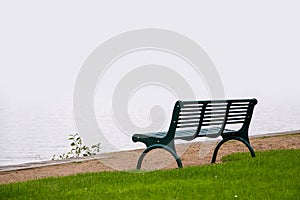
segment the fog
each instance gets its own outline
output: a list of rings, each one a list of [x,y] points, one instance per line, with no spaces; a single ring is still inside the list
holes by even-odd
[[[112,1],[101,3],[97,1],[53,1],[45,3],[38,1],[1,1],[0,6],[0,22],[1,26],[0,39],[0,103],[3,107],[13,102],[24,105],[41,103],[54,104],[61,102],[68,102],[72,105],[72,100],[75,82],[81,67],[91,52],[103,42],[116,35],[131,30],[148,27],[172,30],[187,36],[199,44],[207,53],[213,61],[222,79],[226,97],[230,98],[241,97],[255,97],[264,101],[300,101],[300,96],[298,87],[300,82],[298,78],[300,63],[299,57],[300,35],[299,21],[300,17],[298,1],[253,1],[245,3],[238,1],[215,1],[207,3],[196,1],[183,2],[179,1],[153,1],[149,2],[131,1],[124,2]]]
[[[29,162],[40,160],[49,160],[53,154],[60,154],[68,149],[67,135],[79,132],[85,143],[99,141],[93,137],[102,136],[92,131],[82,131],[74,120],[73,105],[73,97],[76,80],[85,62],[96,48],[114,36],[133,30],[148,28],[171,30],[189,38],[201,46],[213,62],[222,82],[226,98],[257,98],[259,102],[255,109],[250,135],[295,130],[300,129],[300,110],[299,77],[300,17],[298,1],[208,1],[136,1],[79,1],[28,1],[0,1],[0,165]],[[124,134],[112,114],[111,106],[115,88],[125,76],[134,70],[142,66],[166,66],[172,73],[165,73],[174,82],[177,73],[182,76],[180,80],[189,84],[198,99],[206,99],[212,97],[204,76],[196,72],[193,67],[178,55],[149,49],[128,54],[113,62],[99,78],[94,97],[95,126],[99,125],[104,137],[99,138],[103,152],[115,149],[121,150],[141,147],[132,143],[130,134]],[[160,84],[154,83],[133,88],[128,101],[128,111],[133,124],[142,127],[147,127],[151,121],[150,109],[157,103],[165,110],[165,120],[163,128],[167,128],[170,120],[173,103],[178,97]],[[89,129],[91,120],[82,116]],[[106,140],[115,147],[106,146]],[[84,91],[80,94],[85,95]]]

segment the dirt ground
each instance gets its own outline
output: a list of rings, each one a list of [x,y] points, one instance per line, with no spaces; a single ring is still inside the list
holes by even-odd
[[[57,177],[89,172],[112,171],[120,170],[125,171],[132,171],[135,169],[137,161],[143,149],[135,150],[105,154],[101,154],[83,161],[77,160],[70,160],[69,163],[59,162],[42,165],[26,169],[22,169],[0,170],[0,184],[3,184],[38,179],[48,177]],[[182,144],[176,145],[177,151],[181,158],[184,167],[188,166],[203,165],[210,164],[213,151],[218,141],[206,141],[204,142],[196,142],[189,144]],[[300,131],[292,134],[286,134],[263,137],[251,138],[250,139],[251,144],[255,151],[262,151],[280,149],[300,149]],[[142,167],[143,170],[152,170],[177,168],[177,165],[172,156],[164,150],[153,150],[147,154],[143,162]],[[217,159],[217,163],[220,163],[223,156],[236,152],[249,152],[245,145],[237,141],[229,141],[220,148]],[[249,159],[252,159],[250,153],[249,154]]]

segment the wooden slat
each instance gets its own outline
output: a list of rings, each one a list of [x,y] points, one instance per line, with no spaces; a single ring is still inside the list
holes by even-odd
[[[178,120],[187,120],[200,119],[200,117],[179,117]]]
[[[228,110],[247,110],[249,108],[247,107],[241,107],[243,108],[239,107],[232,107]]]
[[[179,116],[200,116],[200,113],[180,113]]]
[[[211,118],[223,118],[224,119],[226,115],[224,114],[220,115],[216,115],[209,114],[205,115],[204,114],[204,119]]]
[[[248,115],[246,114],[235,114],[233,115],[228,115],[228,118],[233,117],[246,117]]]
[[[247,110],[239,110],[241,111],[236,110],[232,111],[230,109],[229,114],[236,113],[247,113]]]
[[[244,119],[247,117],[243,116],[228,116],[227,120],[231,120],[240,119]]]
[[[218,118],[220,119],[204,119],[203,122],[220,122],[224,123],[224,119],[225,121],[224,117],[223,119]]]
[[[206,126],[217,125],[222,125],[225,123],[223,122],[214,122],[210,123],[206,122],[202,124],[202,126]]]
[[[238,120],[240,121],[234,120],[236,121],[227,121],[226,125],[227,124],[230,124],[243,123],[246,121],[244,120]]]
[[[214,112],[208,111],[210,112],[206,112],[205,115],[205,116],[208,115],[221,115],[225,116],[226,112],[227,111],[219,112],[221,111]]]
[[[198,124],[194,124],[192,125],[177,125],[177,128],[183,128],[194,127],[198,127]]]
[[[204,106],[202,105],[192,105],[188,106],[184,106],[182,107],[183,109],[194,108],[201,108]]]
[[[201,101],[182,101],[183,105],[197,104],[203,104],[203,102]]]
[[[183,110],[182,108],[181,113],[188,112],[201,112],[201,109],[191,109]]]
[[[193,123],[191,124],[195,123],[199,124],[199,120],[197,121],[190,121],[186,120],[188,121],[184,121],[180,120],[182,121],[178,121],[178,124],[189,124]]]
[[[217,109],[207,108],[209,109],[205,109],[205,111],[222,111],[226,112],[226,108],[215,108]]]
[[[248,103],[232,103],[231,106],[248,106],[250,104]]]
[[[209,104],[206,106],[210,108],[213,107],[223,107],[225,110],[227,105],[213,104]]]

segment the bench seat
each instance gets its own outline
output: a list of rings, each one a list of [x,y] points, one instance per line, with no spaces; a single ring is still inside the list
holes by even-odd
[[[160,139],[164,138],[167,134],[168,132],[164,131],[166,132],[155,132],[144,134],[133,134],[135,135],[131,138],[135,142],[139,141],[140,142],[145,139],[147,140],[149,138]],[[179,139],[189,141],[194,139],[195,130],[191,129],[187,130],[176,131],[174,139]],[[202,129],[198,135],[197,137],[204,137],[215,138],[220,136],[219,134],[220,128],[216,127],[217,128]],[[223,131],[224,134],[232,132],[234,132],[234,130],[231,130],[227,129]]]

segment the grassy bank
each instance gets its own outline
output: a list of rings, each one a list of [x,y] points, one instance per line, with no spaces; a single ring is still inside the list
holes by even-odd
[[[224,158],[225,163],[198,167],[189,167],[178,170],[157,171],[145,173],[108,172],[80,174],[75,176],[56,178],[51,178],[12,184],[0,185],[0,199],[191,199],[195,198],[210,199],[297,199],[300,191],[300,177],[299,173],[300,159],[300,149],[296,150],[283,150],[277,151],[257,152],[257,157],[253,159],[249,157],[248,153],[234,154]]]

